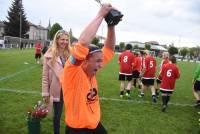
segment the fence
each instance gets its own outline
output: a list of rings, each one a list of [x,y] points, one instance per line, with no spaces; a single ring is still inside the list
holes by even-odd
[[[33,48],[35,43],[39,41],[40,42],[45,46],[49,46],[50,42],[49,40],[33,40],[21,38],[21,41],[19,37],[5,36],[4,35],[3,41],[4,39],[4,44],[2,44],[2,48],[18,48],[22,49],[29,48]]]

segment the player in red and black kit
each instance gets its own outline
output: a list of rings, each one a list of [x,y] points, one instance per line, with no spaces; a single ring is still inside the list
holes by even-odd
[[[134,54],[130,51],[132,50],[132,46],[131,44],[127,44],[126,46],[126,50],[120,54],[119,59],[118,57],[118,62],[120,66],[119,79],[121,83],[120,84],[120,97],[123,97],[125,88],[125,83],[126,79],[128,81],[126,89],[126,93],[125,95],[130,98],[130,90],[132,86],[132,65],[134,61]]]
[[[148,88],[152,89],[151,90],[152,96],[152,100],[155,104],[157,100],[156,99],[155,89],[154,86],[154,82],[156,70],[156,61],[154,57],[150,55],[148,50],[145,50],[144,53],[144,59],[142,65],[143,63],[142,68],[143,66],[142,71],[142,85],[143,83],[142,87],[140,97],[143,97],[144,95],[144,91]]]
[[[170,62],[164,65],[160,74],[159,75],[159,76],[162,80],[160,87],[160,93],[161,91],[163,105],[162,106],[162,110],[164,113],[167,107],[167,105],[174,90],[176,79],[178,79],[180,76],[180,72],[177,66],[176,65],[176,58],[173,56],[170,57]]]
[[[41,57],[42,46],[40,42],[37,42],[35,45],[35,59],[37,64],[40,64],[41,63],[41,59],[40,61]]]
[[[162,55],[162,60],[160,66],[160,72],[161,72],[163,65],[169,63],[169,53],[167,52],[163,52]],[[161,78],[157,77],[157,79],[155,85],[156,95],[158,99],[159,93],[159,89],[161,82]]]
[[[138,52],[135,52],[134,54],[135,56],[133,66],[133,76],[132,74],[133,80],[133,86],[136,87],[136,83],[138,83],[138,86],[140,90],[141,88],[141,82],[139,82],[140,74],[142,66],[142,58]]]

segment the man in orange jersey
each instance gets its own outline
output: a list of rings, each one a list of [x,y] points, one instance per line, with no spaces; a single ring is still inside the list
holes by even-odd
[[[109,26],[107,36],[104,47],[100,50],[97,46],[89,45],[95,36],[97,31],[105,16],[113,7],[109,4],[103,4],[100,9],[97,15],[84,30],[81,34],[78,41],[71,50],[71,55],[67,61],[65,65],[63,74],[61,77],[61,79],[63,94],[65,109],[66,134],[107,134],[106,130],[100,122],[100,106],[99,101],[97,81],[95,76],[97,71],[101,68],[107,63],[109,62],[114,55],[115,39],[115,31],[114,26]]]

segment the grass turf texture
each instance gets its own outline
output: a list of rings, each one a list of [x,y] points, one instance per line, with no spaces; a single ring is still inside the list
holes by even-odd
[[[119,96],[119,86],[118,75],[119,67],[117,63],[117,59],[118,55],[116,55],[112,61],[105,68],[98,72],[97,76],[99,87],[99,96],[106,98],[101,100],[101,110],[102,116],[101,120],[103,124],[108,131],[109,134],[167,134],[171,133],[176,134],[200,134],[200,129],[198,125],[198,120],[199,116],[197,113],[198,109],[196,109],[192,106],[195,102],[194,98],[192,95],[192,79],[197,63],[182,62],[178,62],[178,65],[181,71],[181,77],[176,84],[176,89],[170,101],[173,104],[169,105],[166,113],[161,112],[161,97],[156,104],[152,104],[150,91],[146,91],[144,101],[139,98],[137,89],[131,90],[131,101],[126,98],[120,99]],[[26,110],[33,105],[39,100],[41,100],[41,81],[42,65],[35,64],[34,55],[34,49],[22,50],[11,49],[9,50],[0,50],[0,117],[0,134],[23,134],[27,133]],[[52,121],[52,117],[47,117],[40,122],[42,126],[41,131],[42,134],[50,134],[53,132]],[[61,133],[63,134],[65,130],[64,119],[64,113],[61,122]],[[16,91],[35,91],[32,93],[20,93]],[[190,104],[185,106],[175,104]],[[160,59],[157,59],[159,66]]]

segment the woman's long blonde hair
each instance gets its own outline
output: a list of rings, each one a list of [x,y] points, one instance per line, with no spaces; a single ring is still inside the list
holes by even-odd
[[[57,42],[59,38],[63,35],[69,36],[68,37],[68,45],[66,45],[66,51],[63,52],[63,55],[66,60],[67,60],[67,59],[69,56],[69,47],[71,46],[70,41],[70,37],[69,33],[65,32],[67,31],[62,30],[58,30],[54,36],[53,42],[51,48],[48,50],[51,51],[52,55],[52,58],[51,63],[53,67],[54,63],[55,65],[56,59],[59,55],[58,48],[58,42]]]

